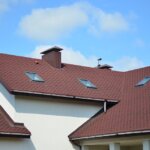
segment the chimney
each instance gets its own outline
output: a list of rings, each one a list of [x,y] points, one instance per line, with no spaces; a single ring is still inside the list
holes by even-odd
[[[49,63],[49,64],[55,68],[61,68],[61,52],[59,51],[64,50],[62,48],[55,46],[53,47],[48,49],[40,53],[43,54],[42,59],[43,60],[44,60]]]

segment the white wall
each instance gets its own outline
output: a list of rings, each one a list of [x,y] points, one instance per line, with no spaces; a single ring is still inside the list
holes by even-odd
[[[9,93],[0,82],[0,104],[11,117],[13,120],[15,116],[15,100],[14,96]]]
[[[71,150],[75,149],[68,139],[68,135],[88,119],[98,111],[100,110],[101,106],[96,104],[93,104],[77,102],[77,100],[72,100],[68,101],[60,99],[40,98],[13,96],[6,90],[2,84],[0,84],[0,104],[7,112],[11,116],[13,120],[24,123],[26,127],[30,130],[32,134],[31,139],[24,139],[4,138],[0,137],[0,150],[57,150]],[[122,146],[121,149],[124,150],[142,150],[142,146],[131,146],[133,147]],[[95,146],[89,146],[89,150],[96,150],[101,149],[105,150],[109,147]]]
[[[0,150],[38,150],[36,149],[35,148],[31,140],[29,139],[21,139],[17,138],[19,139],[15,138],[2,138],[1,136],[0,141]]]
[[[76,100],[70,100],[68,101],[60,99],[41,98],[25,97],[21,97],[17,96],[16,99],[16,111],[15,120],[25,123],[26,127],[32,132],[31,140],[36,150],[73,150],[74,148],[70,142],[68,138],[68,135],[92,116],[98,111],[100,110],[101,106],[96,104],[83,103],[79,102],[71,102]]]

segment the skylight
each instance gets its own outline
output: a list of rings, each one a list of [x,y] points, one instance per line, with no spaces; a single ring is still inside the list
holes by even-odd
[[[147,77],[146,77],[136,84],[136,86],[143,86],[150,81],[150,76],[149,76]]]
[[[32,80],[33,81],[40,82],[44,82],[44,81],[37,73],[31,72],[27,72],[25,73],[28,77],[28,78]]]
[[[96,88],[96,87],[91,81],[84,79],[79,79],[79,80],[85,87],[90,88]]]

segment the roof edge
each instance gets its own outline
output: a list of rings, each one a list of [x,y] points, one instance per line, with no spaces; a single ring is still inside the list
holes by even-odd
[[[74,138],[69,137],[70,140],[72,141],[79,140],[92,139],[97,138],[110,137],[119,136],[126,135],[130,135],[143,134],[150,133],[150,129],[148,130],[143,130],[131,131],[123,132],[108,134],[104,134],[93,136],[82,137]]]
[[[25,137],[30,138],[31,134],[31,133],[24,125],[24,123],[22,123],[14,122],[14,121],[4,109],[0,104],[0,113],[4,116],[2,116],[9,125],[10,127],[15,128],[16,127],[23,128],[27,131],[26,132],[22,132],[18,131],[20,132],[12,131],[7,131],[1,130],[0,133],[0,138],[1,136],[6,137]]]
[[[116,101],[118,100],[113,100],[109,99],[111,100],[106,99],[98,99],[90,97],[89,98],[87,97],[83,97],[68,95],[54,94],[47,93],[33,92],[27,91],[13,90],[10,92],[15,95],[20,94],[35,95],[47,96],[58,97],[68,98],[75,99],[83,99],[89,101],[106,102],[105,101],[107,100],[107,102],[111,102],[118,103],[119,101],[120,100]]]
[[[7,132],[0,132],[0,137],[10,137],[23,138],[30,138],[31,134],[19,133],[17,133],[13,132],[15,133]]]

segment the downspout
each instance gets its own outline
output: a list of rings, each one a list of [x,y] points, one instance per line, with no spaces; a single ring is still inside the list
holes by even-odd
[[[104,112],[108,111],[107,110],[107,100],[105,100],[104,103]]]

